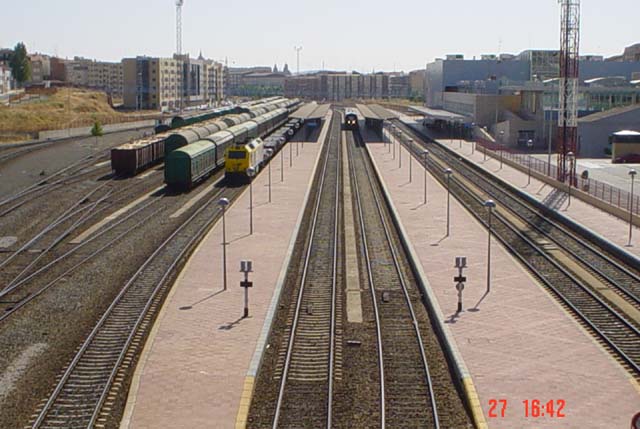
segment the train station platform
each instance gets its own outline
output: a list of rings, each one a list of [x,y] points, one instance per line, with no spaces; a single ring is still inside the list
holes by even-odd
[[[407,151],[403,150],[402,168],[398,168],[398,159],[393,160],[387,146],[368,133],[366,137],[368,148],[389,194],[429,291],[428,296],[436,308],[440,324],[450,339],[463,377],[477,394],[478,404],[473,410],[480,411],[490,428],[628,428],[634,414],[640,411],[640,387],[631,377],[556,301],[496,240],[492,246],[492,281],[490,293],[486,293],[486,268],[487,230],[452,197],[451,202],[451,234],[446,238],[446,190],[432,177],[428,175],[428,204],[423,206],[423,170],[418,160],[413,159],[413,179],[410,183]],[[457,272],[453,267],[456,255],[468,258],[467,281],[463,296],[463,312],[456,316],[457,294],[453,279]],[[553,402],[555,413],[562,402],[564,417],[552,416],[526,417],[524,401]]]
[[[221,222],[216,224],[194,252],[179,276],[165,302],[143,351],[132,381],[121,428],[223,428],[244,427],[253,390],[253,381],[263,352],[299,227],[330,121],[327,117],[319,142],[300,145],[299,155],[285,147],[282,152],[284,159],[284,182],[280,181],[280,162],[276,159],[272,166],[272,203],[268,202],[268,176],[266,167],[253,182],[254,220],[254,234],[249,236],[249,193],[247,189],[228,209],[226,214],[228,287],[224,292],[222,271]],[[243,318],[244,292],[239,285],[244,276],[239,272],[241,260],[252,260],[254,272],[249,276],[254,285],[249,291],[249,318]],[[293,166],[289,167],[289,153],[293,155]]]
[[[486,162],[481,150],[472,151],[472,141],[448,140],[441,139],[437,141],[452,149],[455,153],[472,161],[486,170],[501,178],[544,204],[601,236],[620,247],[625,251],[640,257],[640,227],[633,225],[632,230],[632,246],[628,246],[629,236],[629,224],[628,219],[623,219],[608,213],[597,207],[575,197],[571,199],[570,206],[566,192],[539,180],[535,176],[531,176],[531,182],[528,186],[528,174],[503,162],[500,169],[500,160],[487,156]]]

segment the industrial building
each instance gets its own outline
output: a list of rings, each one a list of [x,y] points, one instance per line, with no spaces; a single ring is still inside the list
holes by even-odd
[[[628,130],[640,132],[640,105],[633,105],[631,106],[621,107],[593,114],[583,117],[578,120],[578,152],[581,157],[592,158],[598,158],[609,157],[612,152],[611,142],[610,138],[614,134],[621,131]],[[619,150],[617,156],[628,153],[628,151],[623,153]],[[635,150],[639,147],[635,145]]]

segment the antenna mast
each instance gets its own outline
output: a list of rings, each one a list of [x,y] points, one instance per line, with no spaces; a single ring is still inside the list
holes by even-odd
[[[182,53],[182,7],[184,3],[184,0],[176,0],[176,53],[180,56]]]
[[[577,138],[578,114],[577,110],[579,75],[580,8],[580,0],[558,0],[561,5],[561,29],[560,66],[559,99],[558,126],[558,162],[557,179],[563,182],[569,177],[571,185],[575,184],[575,177],[576,163],[572,161],[571,165],[567,165],[568,155],[571,151],[577,158]]]

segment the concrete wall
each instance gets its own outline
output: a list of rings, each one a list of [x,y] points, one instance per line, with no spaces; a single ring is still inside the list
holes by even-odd
[[[78,128],[46,131],[39,133],[39,140],[57,139],[71,137],[84,137],[91,136],[91,131],[92,127],[82,127]],[[114,124],[103,125],[102,127],[105,134],[119,131],[131,130],[141,128],[154,127],[157,121],[152,119],[153,120],[148,120]]]

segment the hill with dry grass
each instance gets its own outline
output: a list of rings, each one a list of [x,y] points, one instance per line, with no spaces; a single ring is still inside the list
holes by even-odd
[[[158,116],[158,112],[137,112],[133,114],[115,111],[109,104],[105,93],[83,89],[73,88],[61,88],[50,95],[43,95],[18,103],[14,103],[9,106],[0,105],[0,141],[11,141],[31,139],[37,137],[37,133],[41,131],[90,126],[97,120],[103,124],[107,124],[132,121]]]

